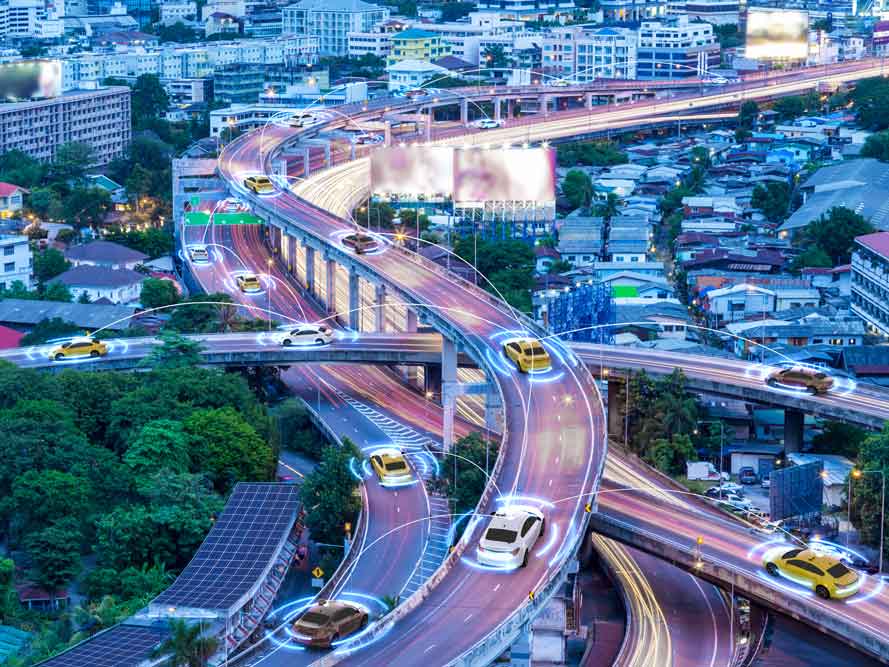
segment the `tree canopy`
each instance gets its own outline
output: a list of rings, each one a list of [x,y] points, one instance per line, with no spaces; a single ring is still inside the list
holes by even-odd
[[[831,208],[825,215],[809,224],[802,234],[804,243],[813,245],[821,249],[830,260],[832,266],[842,265],[850,262],[854,239],[859,236],[871,233],[875,230],[872,225],[859,214],[847,208],[841,206]]]

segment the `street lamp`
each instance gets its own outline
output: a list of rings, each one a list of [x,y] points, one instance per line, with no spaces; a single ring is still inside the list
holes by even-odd
[[[859,479],[866,474],[879,474],[881,477],[881,509],[880,532],[879,555],[879,572],[882,573],[883,569],[883,560],[884,556],[883,551],[884,543],[885,521],[885,502],[886,480],[884,470],[862,470],[853,468],[850,475],[849,482],[849,491],[847,499],[849,522],[851,528],[851,497],[852,479]],[[848,544],[848,531],[847,533],[847,546]]]
[[[267,274],[268,283],[267,288],[267,307],[268,327],[268,331],[271,332],[271,308],[270,304],[272,280],[271,275],[271,270],[274,263],[274,259],[270,256],[267,260],[268,271]]]
[[[720,445],[719,468],[719,498],[722,499],[723,489],[723,481],[722,476],[723,472],[724,442],[724,424],[722,420],[704,420],[697,423],[700,424],[718,424],[720,428]],[[698,429],[694,429],[693,434],[698,435]]]

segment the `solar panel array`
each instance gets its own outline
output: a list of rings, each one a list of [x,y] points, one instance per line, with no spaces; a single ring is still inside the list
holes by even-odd
[[[184,607],[212,610],[227,610],[243,596],[257,581],[276,554],[277,548],[294,522],[299,506],[297,486],[290,484],[264,483],[240,483],[235,488],[225,508],[194,557],[172,585],[151,602],[151,606]]]
[[[129,625],[117,625],[59,655],[41,663],[39,667],[132,667],[150,656],[153,649],[168,636],[169,630],[166,626],[152,627]]]

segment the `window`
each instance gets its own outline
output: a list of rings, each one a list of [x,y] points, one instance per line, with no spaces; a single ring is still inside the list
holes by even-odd
[[[13,262],[6,262],[8,263],[4,263],[4,272],[7,273],[15,271],[15,263]]]
[[[523,525],[521,532],[521,536],[524,537],[526,536],[537,520],[536,517],[531,516],[526,519]]]
[[[4,256],[10,256],[14,255],[15,248],[11,245],[6,245],[8,246],[4,246],[3,251]]]
[[[814,565],[806,561],[795,559],[788,561],[788,565],[794,566],[800,569],[819,576],[823,576],[824,572]]]
[[[836,578],[840,578],[848,574],[849,574],[850,570],[841,562],[837,562],[836,564],[830,567],[827,571],[832,577]]]

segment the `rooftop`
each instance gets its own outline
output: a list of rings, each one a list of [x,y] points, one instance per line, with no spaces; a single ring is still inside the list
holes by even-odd
[[[136,309],[130,306],[86,304],[6,298],[0,301],[0,322],[25,327],[32,326],[42,320],[58,317],[85,329],[97,329],[115,322],[110,328],[114,330],[122,330],[130,325],[129,317],[133,315]]]
[[[857,237],[856,242],[868,249],[888,259],[889,259],[889,232],[878,232]]]
[[[100,266],[80,265],[69,269],[52,280],[52,282],[58,282],[70,287],[101,288],[109,288],[122,287],[140,283],[146,279],[145,275],[129,269],[113,269]]]
[[[68,259],[75,261],[84,261],[119,264],[123,263],[138,262],[148,259],[148,255],[119,244],[108,241],[98,240],[86,244],[70,247],[65,254]],[[114,182],[109,179],[110,184]]]

